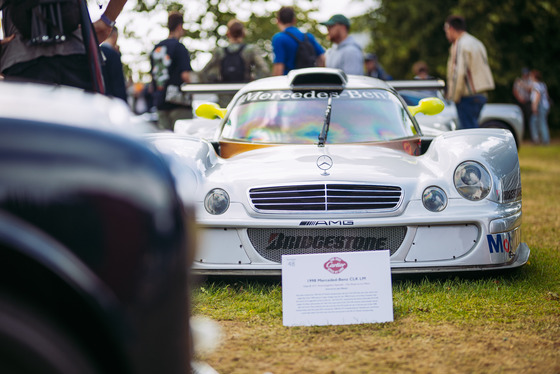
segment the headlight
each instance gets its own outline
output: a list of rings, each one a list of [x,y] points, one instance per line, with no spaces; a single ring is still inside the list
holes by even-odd
[[[435,186],[431,186],[425,189],[422,197],[422,201],[425,208],[433,212],[439,212],[445,209],[447,204],[447,196],[444,191],[440,188]]]
[[[490,175],[486,169],[479,163],[471,161],[467,161],[459,165],[456,169],[454,175],[454,183],[456,188],[460,195],[469,200],[474,201],[478,201],[484,199],[489,193],[491,189],[491,180]]]
[[[221,189],[217,188],[210,191],[206,196],[204,202],[204,206],[208,213],[215,215],[219,215],[225,213],[229,207],[230,201],[229,196],[226,191]]]

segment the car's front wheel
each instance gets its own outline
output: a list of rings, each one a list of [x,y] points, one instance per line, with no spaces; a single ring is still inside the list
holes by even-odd
[[[0,295],[0,373],[33,374],[39,373],[46,374],[98,374],[91,360],[80,348],[74,339],[34,308],[28,305]]]

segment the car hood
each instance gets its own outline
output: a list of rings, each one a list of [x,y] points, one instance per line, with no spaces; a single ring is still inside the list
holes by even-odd
[[[429,186],[438,186],[446,191],[451,199],[460,197],[454,187],[453,174],[456,166],[468,159],[484,165],[493,176],[496,192],[491,198],[497,202],[500,198],[500,186],[508,186],[519,179],[517,149],[511,132],[500,129],[472,129],[446,132],[432,139],[412,138],[380,143],[331,144],[321,147],[314,145],[281,145],[249,150],[224,159],[216,153],[216,144],[183,135],[171,134],[155,134],[146,136],[146,140],[157,150],[162,153],[168,162],[175,177],[180,195],[187,199],[202,202],[209,191],[215,188],[226,190],[233,202],[246,203],[249,189],[259,187],[324,183],[347,184],[367,184],[400,187],[403,191],[404,200],[420,199],[425,188]],[[321,170],[322,156],[328,156],[332,162],[330,169]],[[427,146],[421,144],[425,141],[430,141]],[[424,150],[420,155],[419,144]]]
[[[219,165],[208,170],[207,181],[212,184],[225,183],[246,188],[264,185],[271,185],[295,183],[345,181],[357,183],[367,183],[392,184],[396,179],[401,183],[405,180],[415,180],[419,173],[419,163],[418,156],[409,155],[403,150],[398,150],[376,145],[328,145],[324,147],[319,147],[312,145],[298,145],[294,146],[278,146],[254,150],[220,161]]]

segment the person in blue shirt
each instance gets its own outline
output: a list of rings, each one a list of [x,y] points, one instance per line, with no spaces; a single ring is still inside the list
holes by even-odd
[[[305,37],[303,33],[295,26],[296,22],[294,7],[284,6],[277,12],[277,23],[280,31],[273,36],[272,41],[274,56],[272,75],[284,75],[296,67],[296,54],[298,47],[298,43],[289,33],[293,35],[298,39],[303,41]],[[316,56],[316,66],[325,66],[325,50],[316,40],[312,34],[307,35],[314,48]]]
[[[364,59],[365,75],[383,80],[393,80],[392,76],[387,73],[379,62],[376,53],[367,53]]]

